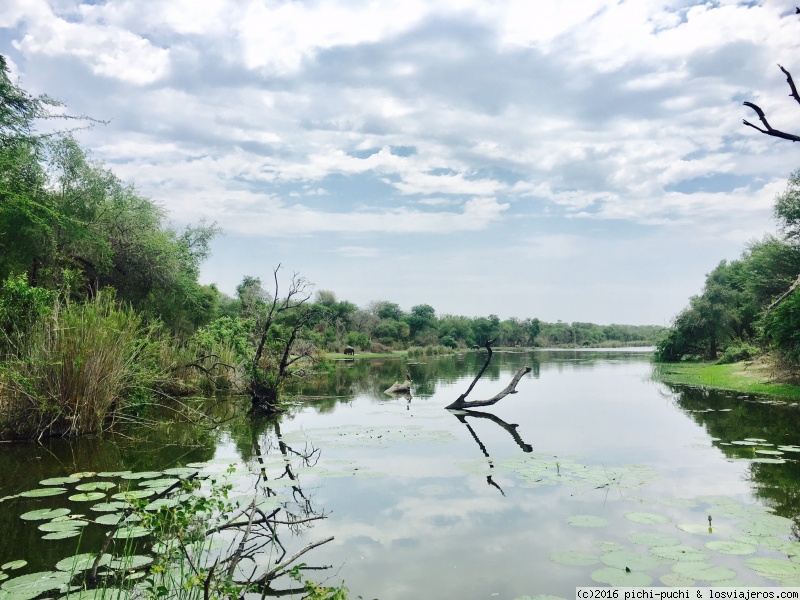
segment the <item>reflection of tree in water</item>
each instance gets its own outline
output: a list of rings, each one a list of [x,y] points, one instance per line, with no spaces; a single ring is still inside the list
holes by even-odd
[[[800,433],[797,428],[799,407],[784,403],[766,403],[760,399],[738,397],[732,393],[710,390],[701,387],[666,384],[676,404],[698,424],[704,427],[712,438],[720,438],[712,443],[729,459],[752,459],[759,456],[754,450],[759,446],[725,445],[748,438],[764,439],[770,445],[765,447],[771,449],[781,445],[794,445],[800,443]],[[800,462],[787,452],[783,457],[788,461],[781,464],[759,463],[749,463],[749,478],[753,485],[753,495],[775,510],[776,514],[794,520],[793,536],[800,541]]]
[[[246,580],[258,584],[260,592],[267,596],[278,596],[302,593],[302,588],[279,589],[274,586],[277,579],[289,572],[291,564],[314,548],[331,541],[332,537],[310,543],[290,555],[285,542],[286,535],[294,537],[311,528],[314,522],[326,518],[326,514],[314,506],[312,500],[302,488],[297,469],[316,466],[320,456],[320,449],[307,445],[300,450],[284,442],[281,432],[281,415],[269,416],[252,416],[241,419],[229,429],[243,460],[258,478],[256,489],[260,498],[255,498],[249,509],[249,523],[257,523],[264,530],[259,534],[244,534],[237,552],[241,554],[236,560],[240,564],[248,560],[255,564],[257,555],[269,552],[272,565],[266,572],[255,575],[257,571],[255,565]],[[283,500],[281,506],[266,513],[258,508],[260,501],[272,502],[280,495],[284,495],[291,489],[291,501]],[[326,569],[330,567],[313,567],[303,564],[301,570]],[[274,456],[280,456],[282,460],[275,462]],[[281,482],[281,486],[274,486],[274,482]]]
[[[468,417],[475,418],[481,418],[489,420],[497,424],[509,433],[514,441],[524,452],[529,453],[533,450],[532,446],[524,442],[517,431],[518,424],[510,424],[490,413],[485,413],[477,411],[464,410],[453,413],[460,422],[464,424],[486,458],[491,459],[489,452],[467,420]],[[492,475],[487,475],[487,484],[497,488],[504,497],[505,494],[501,487],[494,481]],[[490,460],[489,465],[490,470],[494,468],[494,465]]]

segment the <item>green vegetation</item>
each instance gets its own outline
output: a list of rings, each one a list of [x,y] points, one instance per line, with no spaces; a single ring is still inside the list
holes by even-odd
[[[771,377],[771,371],[763,365],[743,363],[739,362],[723,364],[701,363],[688,363],[666,364],[657,365],[654,374],[657,379],[676,384],[682,384],[735,391],[740,393],[794,400],[800,400],[800,386],[774,382]]]
[[[790,176],[786,190],[776,198],[774,214],[779,224],[779,235],[768,235],[749,244],[739,260],[721,262],[707,277],[702,294],[690,298],[689,306],[678,315],[668,333],[658,344],[657,359],[667,362],[694,360],[719,360],[724,363],[749,359],[762,352],[770,353],[787,379],[795,379],[800,369],[800,299],[791,286],[800,272],[800,170]]]

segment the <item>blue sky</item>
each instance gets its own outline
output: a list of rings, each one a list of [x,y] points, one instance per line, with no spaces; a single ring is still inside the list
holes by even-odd
[[[6,0],[0,10],[0,48],[24,89],[57,97],[73,112],[109,121],[77,136],[121,177],[164,207],[177,227],[205,218],[224,229],[201,276],[230,294],[245,274],[268,280],[277,264],[360,306],[385,298],[408,308],[426,302],[442,313],[602,323],[668,324],[720,260],[737,258],[747,243],[775,230],[770,207],[792,170],[800,166],[800,146],[762,135],[740,122],[751,117],[743,100],[759,103],[777,128],[800,132],[800,108],[791,99],[777,63],[800,74],[800,22],[785,2],[593,0],[338,1],[194,0],[79,2],[72,0]]]

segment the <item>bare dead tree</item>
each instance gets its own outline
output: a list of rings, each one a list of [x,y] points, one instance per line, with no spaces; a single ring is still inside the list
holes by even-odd
[[[770,125],[763,110],[757,105],[751,102],[744,102],[743,104],[751,109],[755,112],[763,126],[763,128],[753,124],[747,120],[743,120],[743,124],[753,128],[764,134],[783,139],[789,140],[793,142],[800,141],[800,135],[791,134],[774,128]],[[800,105],[800,97],[790,72],[782,66],[778,65],[780,69],[786,77],[790,90],[790,96]]]
[[[495,340],[486,341],[484,345],[488,353],[486,361],[466,391],[462,394],[452,403],[445,408],[450,409],[456,409],[473,408],[483,406],[493,405],[508,395],[516,393],[516,387],[522,377],[531,371],[531,367],[527,366],[519,370],[507,387],[493,397],[486,400],[470,401],[465,400],[483,374],[490,363],[492,358],[492,351],[491,346]]]
[[[274,293],[271,302],[262,317],[258,320],[257,347],[251,362],[249,389],[253,404],[253,409],[265,413],[280,412],[279,398],[280,390],[285,379],[290,375],[302,373],[302,369],[291,368],[301,361],[313,360],[316,355],[316,348],[311,343],[298,343],[303,328],[309,324],[316,313],[316,307],[309,304],[312,294],[312,284],[294,272],[286,295],[281,299],[278,275],[280,264],[273,271]],[[276,322],[282,320],[281,334],[276,336]],[[268,352],[268,345],[270,341],[274,342],[272,352]]]

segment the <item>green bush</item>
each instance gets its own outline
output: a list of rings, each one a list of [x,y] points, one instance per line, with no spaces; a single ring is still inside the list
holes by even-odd
[[[719,364],[728,364],[745,360],[748,360],[758,355],[760,351],[757,347],[744,343],[742,344],[737,344],[727,347],[717,362]]]

